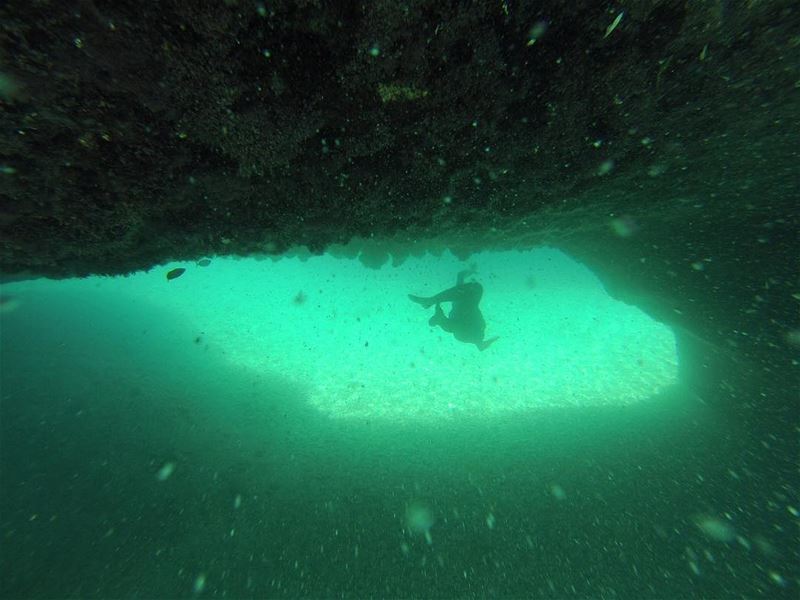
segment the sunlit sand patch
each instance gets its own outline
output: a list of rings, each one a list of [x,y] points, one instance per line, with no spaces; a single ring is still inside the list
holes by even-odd
[[[453,257],[408,259],[402,266],[368,270],[356,261],[323,256],[306,260],[286,259],[266,265],[249,261],[214,261],[216,289],[225,289],[226,295],[207,294],[215,303],[205,306],[203,290],[192,292],[193,313],[203,325],[204,339],[231,363],[259,374],[272,374],[306,389],[308,403],[332,418],[428,422],[501,416],[553,408],[630,405],[652,397],[677,380],[677,357],[673,332],[636,308],[611,299],[588,268],[549,248],[521,252],[489,253],[473,256],[485,292],[481,307],[487,322],[486,335],[501,338],[483,352],[427,324],[432,312],[408,300],[407,293],[431,294],[450,286],[463,264]],[[191,274],[198,278],[211,270]]]
[[[306,385],[308,401],[322,412],[336,418],[387,419],[394,421],[451,419],[497,416],[549,408],[630,405],[653,396],[677,379],[677,362],[674,339],[668,329],[651,322],[641,312],[630,325],[633,333],[598,329],[591,336],[584,330],[540,333],[538,346],[526,346],[525,340],[535,336],[521,328],[507,335],[491,349],[483,353],[438,334],[424,342],[425,354],[416,345],[376,347],[375,353],[324,350],[324,339],[317,347],[285,353],[261,363]],[[235,360],[247,362],[244,356],[233,356]],[[624,310],[637,310],[621,305]]]

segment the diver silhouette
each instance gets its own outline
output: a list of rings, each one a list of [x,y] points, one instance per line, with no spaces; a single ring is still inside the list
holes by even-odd
[[[440,326],[443,330],[453,334],[456,339],[463,342],[475,344],[479,350],[483,351],[499,338],[495,337],[485,340],[485,321],[478,306],[482,297],[483,287],[477,282],[464,282],[465,278],[475,272],[470,269],[458,273],[456,285],[433,296],[423,297],[409,294],[409,299],[426,308],[436,304],[435,313],[428,322],[432,326]],[[440,304],[444,302],[451,302],[452,306],[449,316],[445,316]]]

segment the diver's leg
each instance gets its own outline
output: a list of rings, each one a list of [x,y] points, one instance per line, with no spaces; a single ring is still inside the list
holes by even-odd
[[[408,296],[410,300],[419,304],[425,308],[428,308],[434,304],[445,302],[462,303],[469,303],[477,306],[481,299],[483,288],[478,282],[470,282],[460,284],[447,289],[431,297],[423,297],[410,294]]]
[[[466,277],[475,274],[476,270],[474,266],[472,266],[465,270],[460,271],[457,275],[457,285],[463,284]]]
[[[430,298],[434,303],[447,302],[453,302],[454,304],[472,305],[476,308],[481,299],[483,288],[478,282],[470,282],[464,284],[458,285],[448,289]]]
[[[440,305],[437,303],[434,315],[429,319],[429,325],[433,327],[438,325],[441,320],[446,318]]]
[[[440,326],[443,330],[451,333],[453,329],[450,320],[444,313],[440,305],[438,303],[436,306],[435,313],[429,320],[429,324],[431,327]]]
[[[449,302],[458,303],[468,301],[473,293],[473,286],[480,284],[469,283],[454,286],[443,291],[429,299],[434,303]]]

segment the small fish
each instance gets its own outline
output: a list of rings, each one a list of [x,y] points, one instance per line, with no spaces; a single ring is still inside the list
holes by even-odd
[[[171,270],[166,274],[166,276],[167,280],[171,280],[175,279],[179,277],[185,272],[185,268],[176,268]]]
[[[196,264],[201,267],[206,267],[210,265],[211,261],[211,259],[205,258],[201,259]]]

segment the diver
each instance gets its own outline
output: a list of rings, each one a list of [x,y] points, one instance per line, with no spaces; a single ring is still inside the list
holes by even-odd
[[[422,297],[409,294],[409,299],[426,308],[436,304],[435,313],[428,322],[432,326],[439,326],[444,330],[453,334],[456,339],[463,342],[475,344],[479,350],[483,351],[499,338],[484,339],[486,323],[478,306],[482,297],[483,289],[479,282],[464,282],[465,278],[474,273],[474,269],[459,271],[456,285],[431,297]],[[445,316],[440,304],[444,302],[450,302],[452,307],[449,316]]]

